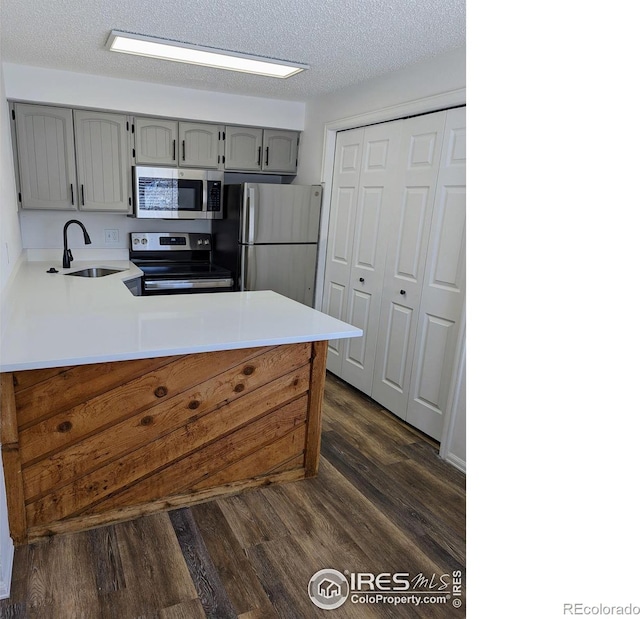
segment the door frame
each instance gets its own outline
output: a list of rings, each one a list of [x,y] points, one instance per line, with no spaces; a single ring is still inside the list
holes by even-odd
[[[457,106],[466,105],[466,87],[431,96],[374,110],[328,122],[324,126],[323,154],[321,172],[321,183],[324,189],[322,199],[314,307],[318,309],[322,307],[322,301],[328,242],[329,219],[337,132],[372,124],[396,120],[411,116],[438,111]],[[466,310],[463,310],[462,322],[460,326],[452,376],[452,388],[445,414],[443,436],[440,449],[440,457],[450,461],[449,449],[455,424],[455,415],[461,381],[463,363],[466,355],[465,335],[466,331]],[[459,469],[465,466],[463,462],[454,462]]]

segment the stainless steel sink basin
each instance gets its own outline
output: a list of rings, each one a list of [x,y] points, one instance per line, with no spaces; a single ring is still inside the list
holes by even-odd
[[[124,271],[124,269],[117,269],[98,267],[94,267],[81,270],[74,272],[65,274],[71,276],[93,278],[101,277]]]

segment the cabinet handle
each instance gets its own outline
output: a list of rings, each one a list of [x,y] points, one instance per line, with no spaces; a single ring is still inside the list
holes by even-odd
[[[71,184],[71,205],[74,205],[74,195],[73,184]]]
[[[362,277],[360,277],[359,280],[362,284],[363,283],[365,282],[365,279]]]
[[[265,167],[268,167],[269,163],[269,147],[266,147],[265,152]]]
[[[260,165],[261,159],[261,148],[263,147],[258,147],[258,159],[257,164]]]
[[[85,185],[81,184],[81,203],[84,207],[85,203],[84,190],[84,186]]]
[[[186,157],[186,149],[185,140],[183,140],[182,143],[182,160],[185,161]]]
[[[173,155],[172,160],[176,161],[176,140],[173,140]]]
[[[407,294],[406,293],[406,291],[402,289],[401,291],[400,289],[400,294],[403,295]]]

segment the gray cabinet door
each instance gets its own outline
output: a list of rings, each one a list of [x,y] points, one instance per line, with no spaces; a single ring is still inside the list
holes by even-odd
[[[123,115],[79,110],[74,111],[78,181],[80,185],[80,210],[96,211],[129,212],[128,149],[128,136],[126,128],[127,117]]]
[[[77,204],[77,191],[74,152],[72,111],[70,109],[26,104],[15,104],[16,134],[21,200],[22,209],[75,209]]]
[[[137,164],[162,165],[175,165],[178,160],[178,121],[151,118],[137,117],[134,124],[135,128],[135,156]]]
[[[263,129],[248,127],[232,127],[226,126],[225,153],[225,170],[256,171],[261,171],[262,153],[262,141]]]
[[[297,169],[297,163],[298,143],[299,133],[294,131],[282,131],[265,129],[263,135],[263,146],[264,152],[262,164],[262,171],[286,173],[295,173]]]
[[[219,145],[224,127],[205,123],[179,122],[179,165],[185,167],[219,168],[221,162],[221,154]]]

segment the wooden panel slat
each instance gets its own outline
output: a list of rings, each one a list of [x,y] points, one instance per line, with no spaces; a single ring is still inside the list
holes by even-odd
[[[280,483],[286,483],[304,479],[304,470],[290,470],[280,473],[276,473],[257,478],[253,478],[219,486],[194,494],[182,494],[166,497],[140,505],[136,505],[93,515],[81,516],[34,526],[28,527],[28,543],[48,538],[53,535],[85,530],[96,527],[125,521],[179,507],[194,505],[222,495],[229,495],[249,489]]]
[[[22,371],[14,372],[14,378],[13,380],[16,394],[40,382],[42,382],[71,369],[74,366],[64,366],[62,367],[50,368],[35,370]]]
[[[154,500],[160,497],[184,492],[194,492],[187,488],[191,482],[201,479],[207,471],[217,471],[232,462],[229,458],[238,457],[238,451],[234,452],[230,448],[240,440],[248,450],[249,441],[257,439],[255,446],[269,441],[270,423],[274,422],[275,415],[285,420],[280,423],[289,429],[300,422],[300,400],[293,406],[277,408],[273,413],[273,400],[263,405],[260,399],[256,397],[254,403],[248,403],[243,400],[235,403],[234,410],[227,411],[226,419],[218,419],[223,431],[218,434],[219,438],[203,445],[196,451],[164,468],[136,481],[131,487],[123,487],[122,491],[107,497],[98,504],[88,508],[82,513],[95,513]],[[253,418],[257,420],[242,428],[242,423],[252,416],[250,410],[254,413]],[[272,411],[270,420],[268,415],[257,418],[262,411]],[[240,420],[231,426],[235,415],[241,416]],[[224,431],[230,428],[235,431],[229,433]],[[242,449],[243,445],[237,445],[237,449]],[[301,381],[298,386],[304,389]],[[247,408],[240,408],[240,403]],[[254,478],[257,474],[248,475]]]
[[[4,472],[6,482],[7,502],[7,506],[10,532],[11,536],[16,544],[21,544],[25,542],[27,538],[27,522],[21,472],[20,456],[17,444],[2,446],[2,456]]]
[[[255,471],[255,475],[302,468],[303,464],[302,458],[306,433],[306,425],[301,425],[291,432],[266,445],[224,468],[207,476],[204,480],[189,486],[190,490],[198,491],[214,486],[237,481],[246,477],[248,471]],[[247,451],[249,447],[239,444],[238,457],[242,451]]]
[[[29,466],[24,466],[25,495],[28,502],[42,494],[89,473],[103,465],[156,440],[186,423],[190,423],[219,407],[241,397],[283,375],[303,366],[308,360],[307,349],[298,347],[292,350],[271,349],[251,360],[251,374],[247,374],[247,365],[239,365],[178,395],[111,426],[89,437]],[[44,432],[39,436],[46,437]]]
[[[246,423],[260,414],[260,407],[264,411],[268,410],[269,400],[261,397],[261,390],[257,390],[212,413],[187,424],[175,431],[129,454],[125,458],[117,460],[42,498],[27,506],[27,520],[30,525],[59,520],[79,513],[118,490],[132,484],[155,470],[162,468],[192,451],[197,450],[215,438]],[[290,390],[297,390],[305,382],[299,378],[284,377],[291,381]],[[287,394],[286,382],[272,396],[277,401]],[[255,401],[250,407],[245,401],[248,397]]]
[[[225,351],[216,356],[213,361],[204,354],[182,357],[166,366],[95,397],[69,410],[58,414],[20,432],[22,456],[25,466],[67,447],[98,431],[107,430],[117,422],[130,417],[178,394],[219,374],[228,368],[249,362],[266,349],[256,348],[231,351]]]
[[[0,445],[17,445],[18,441],[18,430],[13,381],[11,373],[2,373],[0,376]]]
[[[159,358],[77,366],[52,374],[43,381],[39,378],[46,376],[47,370],[24,371],[16,374],[19,382],[25,383],[35,380],[35,384],[16,392],[16,401],[19,423],[21,429],[39,420],[68,409],[142,375],[147,374],[182,357],[165,357]]]
[[[305,457],[305,467],[307,476],[315,476],[318,471],[320,453],[321,431],[322,408],[325,378],[326,374],[326,359],[328,347],[328,341],[313,342],[311,373],[311,390],[309,400],[309,418],[307,428],[307,437],[306,441],[307,447]]]
[[[0,439],[6,490],[10,532],[16,544],[25,543],[27,534],[27,527],[21,466],[21,457],[19,449],[13,378],[12,373],[1,373],[0,378]]]

